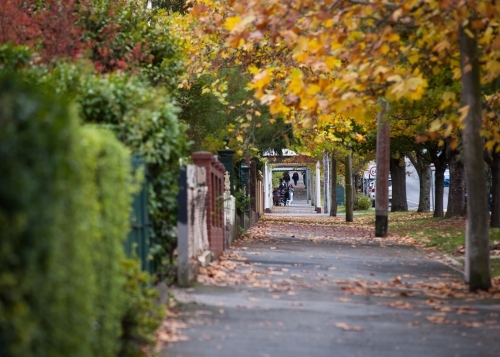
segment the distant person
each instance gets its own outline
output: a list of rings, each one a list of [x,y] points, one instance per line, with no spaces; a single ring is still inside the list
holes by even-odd
[[[294,180],[294,184],[296,187],[299,179],[299,176],[297,172],[294,172],[293,177],[292,175],[293,182]]]
[[[306,187],[306,181],[307,183],[306,178],[306,173],[305,170],[302,174],[303,177],[304,187]]]
[[[282,179],[280,179],[280,183],[278,188],[280,191],[287,188],[287,186],[284,180]]]
[[[287,172],[285,172],[283,176],[284,181],[285,181],[287,186],[288,186],[291,179],[289,173]]]
[[[294,187],[291,183],[288,189],[289,193],[288,200],[288,205],[291,205],[293,201],[294,189]]]
[[[278,186],[273,192],[273,202],[275,206],[279,206],[280,204],[280,190]]]

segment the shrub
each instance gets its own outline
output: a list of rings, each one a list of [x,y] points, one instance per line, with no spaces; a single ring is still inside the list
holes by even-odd
[[[119,139],[135,154],[142,156],[146,162],[149,175],[148,200],[148,209],[153,225],[151,241],[155,244],[150,251],[158,253],[160,272],[165,272],[171,267],[173,252],[177,245],[176,238],[177,212],[177,181],[179,173],[179,159],[187,154],[189,143],[185,133],[185,126],[177,120],[178,108],[165,89],[151,86],[137,77],[117,73],[104,76],[89,75],[81,78],[77,98],[81,106],[82,116],[86,122],[104,125],[114,131]]]
[[[156,304],[154,300],[158,298],[158,290],[151,287],[152,279],[148,273],[141,270],[140,263],[134,259],[127,259],[121,263],[126,273],[127,279],[125,290],[127,298],[125,308],[125,312],[121,320],[122,328],[121,345],[119,355],[121,357],[133,357],[144,356],[145,351],[154,344],[154,335],[161,322],[164,315],[164,308]]]
[[[135,329],[127,330],[127,336],[134,341],[145,342],[159,323],[158,308],[153,307],[153,292],[145,284],[148,280],[141,273],[124,267],[123,244],[128,232],[132,188],[136,185],[132,181],[130,159],[128,152],[111,132],[93,127],[78,127],[76,108],[53,94],[53,88],[41,90],[32,85],[22,84],[28,81],[20,74],[0,74],[0,173],[2,180],[0,187],[0,356],[17,357],[115,356],[128,345],[121,339],[124,322],[130,320],[131,311],[140,317],[135,319]]]
[[[110,131],[94,126],[86,126],[82,131],[81,143],[87,159],[85,165],[86,180],[97,198],[94,202],[93,212],[95,216],[93,233],[96,244],[92,253],[97,293],[94,305],[96,317],[94,327],[93,356],[113,356],[130,357],[143,356],[144,349],[153,344],[154,333],[159,326],[163,316],[163,308],[155,304],[157,290],[151,287],[153,278],[146,272],[141,271],[140,264],[135,256],[131,259],[124,259],[124,239],[130,229],[129,220],[132,194],[132,190],[139,187],[138,182],[131,182],[131,171],[130,158],[123,146]]]
[[[179,172],[179,159],[187,155],[190,143],[186,135],[185,125],[179,121],[177,116],[179,109],[174,100],[170,98],[169,91],[166,87],[152,87],[149,80],[143,77],[121,73],[114,73],[103,75],[97,75],[91,66],[63,63],[59,63],[50,69],[44,66],[24,68],[25,76],[32,82],[43,85],[52,84],[51,90],[80,104],[80,116],[85,123],[98,124],[112,130],[120,141],[128,147],[132,153],[137,154],[145,159],[149,176],[148,195],[148,209],[152,223],[150,252],[155,255],[159,273],[165,273],[172,268],[173,253],[177,245],[176,236],[177,214],[177,180]],[[5,65],[16,66],[20,63],[16,58],[23,56],[24,48],[6,48],[0,47],[0,61],[5,58]],[[11,52],[20,53],[16,56],[10,55]]]
[[[130,157],[125,148],[114,136],[112,132],[94,127],[85,127],[80,130],[79,144],[81,152],[80,159],[83,165],[83,179],[85,183],[79,191],[83,195],[82,199],[87,201],[85,222],[87,227],[87,234],[85,238],[92,242],[91,251],[87,252],[91,257],[92,271],[88,273],[92,276],[92,283],[96,290],[93,302],[92,347],[93,356],[116,356],[120,348],[121,321],[126,311],[129,297],[124,291],[126,282],[126,274],[121,265],[124,258],[124,242],[130,229],[129,219],[132,200],[131,162]]]
[[[78,130],[75,112],[63,101],[50,94],[20,83],[14,74],[0,74],[0,119],[2,123],[0,130],[0,175],[2,182],[0,186],[0,356],[12,357],[49,356],[89,356],[91,352],[92,326],[94,319],[92,304],[96,295],[93,279],[91,257],[91,240],[86,239],[85,211],[86,205],[78,188],[85,184],[80,175],[82,168],[79,162],[76,145]]]
[[[356,210],[366,210],[370,208],[371,206],[371,202],[369,198],[365,195],[358,193],[355,198],[354,203],[353,209]]]

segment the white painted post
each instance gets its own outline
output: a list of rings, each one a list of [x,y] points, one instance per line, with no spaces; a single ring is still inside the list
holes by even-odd
[[[264,196],[264,212],[268,213],[271,209],[270,198],[272,201],[272,189],[271,187],[272,183],[270,183],[270,172],[267,163],[265,163],[264,166],[263,178]]]
[[[311,205],[312,207],[313,205],[316,209],[315,199],[316,201],[315,181],[315,177],[313,172],[310,172],[310,177],[308,181],[308,187],[310,186]]]
[[[321,193],[320,174],[320,163],[321,162],[317,161],[316,166],[316,170],[315,177],[316,181],[315,188],[316,197],[315,201],[316,209],[320,214],[321,210]]]

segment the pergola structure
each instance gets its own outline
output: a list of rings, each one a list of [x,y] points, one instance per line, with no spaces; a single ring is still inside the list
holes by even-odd
[[[279,155],[275,152],[271,151],[266,152],[263,156],[267,159],[266,162],[263,175],[264,177],[264,208],[266,212],[270,212],[273,204],[272,197],[272,193],[273,189],[272,184],[272,178],[273,172],[297,171],[306,173],[306,198],[308,204],[311,197],[311,187],[315,188],[315,195],[316,211],[318,208],[320,200],[319,196],[320,192],[320,176],[319,171],[320,163],[318,160],[302,154],[298,154],[290,150],[284,149],[282,155]],[[314,175],[316,182],[312,182],[312,176],[308,165],[312,164],[316,164],[316,171]]]

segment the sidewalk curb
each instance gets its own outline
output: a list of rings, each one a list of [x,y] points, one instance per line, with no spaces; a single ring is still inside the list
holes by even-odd
[[[462,274],[464,274],[464,265],[455,259],[441,252],[439,253],[442,253],[443,259],[435,259],[437,258],[431,256],[426,250],[419,246],[416,246],[417,250],[418,250],[423,253],[431,259],[441,263],[445,265]]]

